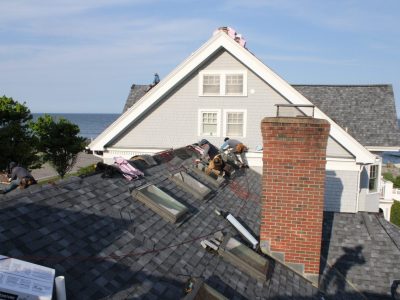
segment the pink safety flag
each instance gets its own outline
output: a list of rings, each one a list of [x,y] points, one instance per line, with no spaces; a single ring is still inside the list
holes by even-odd
[[[116,165],[121,171],[124,177],[130,181],[138,179],[140,176],[144,176],[144,173],[137,169],[132,166],[127,160],[122,157],[114,157],[114,165]]]

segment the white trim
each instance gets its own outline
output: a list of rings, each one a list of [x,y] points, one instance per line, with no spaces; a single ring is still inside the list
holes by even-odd
[[[198,95],[201,97],[247,97],[247,70],[203,70],[198,73],[199,78]],[[236,75],[234,74],[243,75],[243,92],[238,94],[226,94],[226,75]],[[204,94],[203,87],[203,83],[204,75],[219,75],[220,81],[220,90],[218,94]]]
[[[234,138],[245,138],[247,134],[247,110],[245,109],[224,109],[223,112],[223,135],[224,137],[228,136]],[[242,135],[238,136],[230,135],[228,135],[227,130],[227,114],[232,112],[236,112],[243,113],[243,128]]]
[[[377,152],[394,151],[400,151],[400,147],[396,147],[380,146],[365,146],[366,149],[372,152]]]
[[[220,131],[221,125],[221,109],[199,109],[198,112],[198,137],[220,137],[221,129]],[[204,113],[217,113],[217,131],[216,135],[214,135],[204,134],[202,131],[202,114]]]
[[[100,151],[104,150],[105,146],[117,136],[151,107],[157,103],[164,95],[181,82],[196,68],[213,54],[222,48],[226,49],[229,53],[235,57],[266,82],[274,89],[291,103],[300,105],[303,104],[310,105],[312,103],[248,51],[223,32],[219,32],[183,62],[164,79],[146,94],[134,105],[123,114],[94,140],[89,146],[90,150]],[[314,117],[325,119],[331,124],[330,135],[342,144],[355,156],[357,162],[362,163],[374,163],[374,157],[370,152],[325,114],[316,107]]]

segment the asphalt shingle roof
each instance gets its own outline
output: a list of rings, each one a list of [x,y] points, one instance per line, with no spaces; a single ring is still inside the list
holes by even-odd
[[[204,251],[199,242],[219,231],[242,239],[226,220],[214,213],[215,208],[228,211],[240,220],[256,237],[259,233],[260,211],[261,175],[251,170],[239,170],[233,179],[215,191],[215,195],[207,201],[198,200],[167,178],[170,174],[179,170],[185,170],[200,180],[190,169],[193,152],[181,148],[172,153],[154,156],[159,165],[143,168],[145,178],[128,183],[123,177],[103,178],[99,174],[83,178],[73,178],[53,186],[33,186],[23,191],[17,190],[5,196],[0,196],[0,254],[47,266],[56,269],[56,275],[66,276],[67,296],[71,299],[179,299],[184,296],[184,287],[189,278],[202,278],[209,285],[230,299],[320,299],[322,293],[299,275],[280,263],[270,259],[270,272],[267,281],[258,281],[241,271],[218,255]],[[399,266],[394,265],[400,258],[398,247],[393,241],[400,242],[400,229],[373,215],[361,213],[355,214],[326,213],[324,219],[323,254],[329,264],[321,263],[327,294],[324,299],[365,299],[365,295],[381,298],[389,295],[391,281],[400,278]],[[170,223],[131,196],[132,190],[147,183],[153,183],[189,208],[190,217],[179,226]],[[360,244],[365,262],[355,263],[360,255],[354,252]],[[345,255],[344,247],[349,248],[350,255]],[[344,276],[347,280],[339,281]]]
[[[270,280],[261,282],[242,272],[218,255],[207,252],[200,246],[200,241],[219,231],[237,236],[237,232],[221,217],[213,213],[216,208],[231,212],[257,236],[259,231],[259,204],[260,184],[259,175],[251,170],[244,171],[227,185],[217,190],[215,196],[206,202],[199,200],[182,190],[168,178],[170,173],[190,166],[192,159],[183,160],[177,156],[186,157],[184,150],[171,157],[165,156],[155,157],[161,164],[145,170],[145,179],[129,182],[122,178],[102,178],[99,174],[82,179],[74,178],[55,186],[41,188],[33,186],[24,191],[18,190],[0,198],[0,253],[56,269],[56,275],[64,275],[66,279],[67,294],[70,299],[137,299],[179,299],[184,296],[184,285],[190,277],[202,277],[206,283],[230,298],[239,299],[263,299],[279,296],[301,296],[314,298],[318,290],[300,276],[279,263],[275,263]],[[179,227],[166,221],[139,201],[132,198],[130,191],[150,181],[190,208],[191,217]]]
[[[291,85],[331,118],[364,146],[380,146],[384,147],[393,146],[400,146],[400,134],[397,123],[397,117],[392,85],[381,85]]]
[[[133,84],[131,87],[131,89],[125,104],[123,111],[123,113],[127,110],[132,106],[146,94],[150,87],[148,86],[150,85],[141,85]]]

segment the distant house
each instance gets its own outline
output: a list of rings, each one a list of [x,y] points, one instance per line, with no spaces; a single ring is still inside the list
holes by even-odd
[[[221,30],[182,63],[157,85],[147,92],[143,86],[133,86],[122,115],[89,145],[96,155],[102,157],[106,163],[111,163],[115,156],[131,157],[138,154],[149,154],[194,143],[203,138],[218,146],[222,143],[224,136],[236,138],[244,142],[249,147],[248,158],[252,168],[260,170],[262,165],[262,151],[257,151],[262,145],[260,123],[262,118],[277,115],[277,105],[281,105],[280,115],[308,115],[327,120],[331,126],[327,150],[325,205],[325,211],[350,212],[354,213],[360,211],[377,212],[379,204],[379,185],[381,158],[376,154],[382,151],[399,150],[400,146],[392,87],[388,85],[343,86],[315,85],[290,85],[245,48]]]

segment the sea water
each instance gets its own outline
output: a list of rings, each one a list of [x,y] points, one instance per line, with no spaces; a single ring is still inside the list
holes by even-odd
[[[82,114],[74,113],[47,113],[51,116],[56,120],[62,117],[79,126],[80,130],[80,136],[84,137],[91,140],[95,138],[103,131],[121,115],[117,114],[98,114],[94,113],[92,114],[80,113]],[[39,117],[44,115],[44,113],[32,113],[33,119],[35,122]]]

